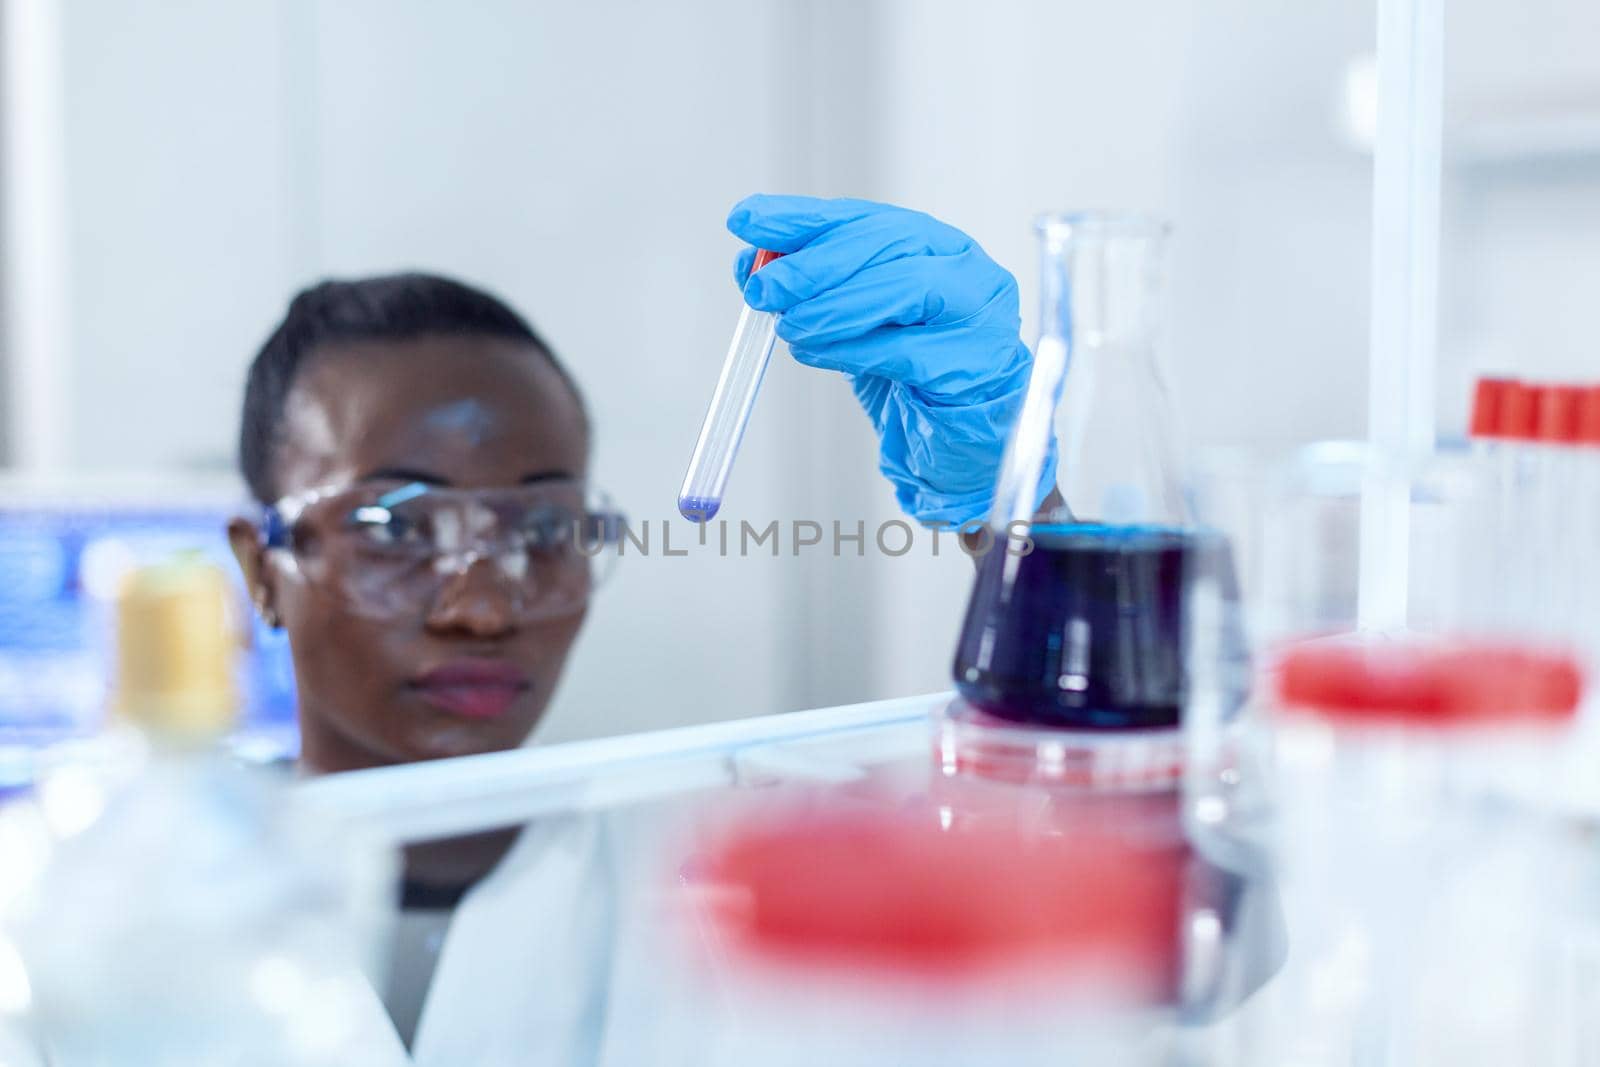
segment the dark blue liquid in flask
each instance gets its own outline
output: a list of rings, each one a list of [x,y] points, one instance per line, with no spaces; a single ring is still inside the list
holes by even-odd
[[[954,682],[965,701],[985,713],[1016,722],[1073,729],[1134,730],[1177,726],[1185,696],[1183,649],[1184,593],[1197,540],[1178,482],[1174,426],[1158,357],[1159,308],[1168,229],[1163,222],[1143,217],[1089,213],[1042,217],[1041,328],[1027,400],[1009,443],[991,518],[995,545],[981,560],[954,664]],[[1036,513],[1037,484],[1053,426],[1061,441],[1060,487],[1066,503]]]

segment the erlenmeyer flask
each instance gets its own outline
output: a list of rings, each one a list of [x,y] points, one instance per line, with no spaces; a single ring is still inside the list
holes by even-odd
[[[1040,334],[1028,393],[1002,467],[993,517],[994,547],[983,557],[955,659],[955,683],[969,705],[1007,720],[1073,728],[1155,728],[1176,726],[1183,697],[1181,630],[1185,557],[1193,537],[1178,478],[1173,417],[1157,357],[1166,223],[1140,216],[1088,213],[1043,217],[1037,225],[1042,247]],[[1033,514],[1033,494],[1062,392],[1063,502]]]

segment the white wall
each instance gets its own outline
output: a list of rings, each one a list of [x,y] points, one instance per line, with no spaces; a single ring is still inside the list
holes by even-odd
[[[1447,140],[1442,268],[1440,411],[1447,432],[1464,428],[1471,378],[1487,372],[1510,373],[1548,381],[1600,381],[1600,307],[1595,298],[1600,265],[1600,4],[1539,0],[1513,5],[1487,0],[1461,0],[1449,9],[1445,77]]]
[[[721,229],[727,206],[755,189],[872,196],[931,210],[972,233],[1023,281],[1025,333],[1032,332],[1033,214],[1045,209],[1097,206],[1153,209],[1175,220],[1170,367],[1190,442],[1297,441],[1364,431],[1370,161],[1340,140],[1334,120],[1345,64],[1374,44],[1370,4],[1220,0],[1196,6],[1155,0],[695,0],[691,3],[380,0],[75,0],[60,6],[68,227],[62,235],[72,319],[57,340],[74,392],[59,417],[72,468],[213,469],[229,464],[244,365],[294,289],[320,276],[417,267],[453,272],[499,291],[532,317],[587,388],[600,432],[596,475],[637,518],[666,519],[738,305],[727,268],[737,243]],[[943,687],[971,565],[945,557],[630,559],[601,596],[561,697],[551,736],[571,736],[826,704]],[[843,381],[775,360],[729,496],[728,519],[875,520],[893,515],[892,496],[875,471],[875,444]],[[1593,253],[1560,243],[1563,220],[1594,217],[1588,186],[1510,203],[1487,177],[1471,193],[1504,232],[1538,211],[1550,243],[1486,255],[1448,291],[1525,292],[1481,312],[1510,337],[1552,292],[1577,306],[1583,291],[1547,260]],[[1480,0],[1451,43],[1489,54],[1505,28]],[[1504,55],[1477,79],[1490,99],[1523,71]],[[1545,18],[1582,8],[1582,0],[1540,0]],[[1569,88],[1589,69],[1570,63]]]
[[[220,467],[229,462],[238,413],[241,368],[247,353],[261,341],[302,261],[295,244],[294,205],[285,169],[292,136],[285,109],[284,26],[274,3],[213,4],[202,0],[126,4],[94,0],[61,4],[67,206],[66,254],[72,315],[66,352],[72,365],[72,406],[64,413],[71,467]]]

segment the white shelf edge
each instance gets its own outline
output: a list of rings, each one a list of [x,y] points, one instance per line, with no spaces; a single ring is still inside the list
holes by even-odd
[[[731,782],[734,755],[742,748],[917,721],[953,698],[951,693],[942,693],[662,730],[605,739],[578,741],[309,778],[295,787],[295,799],[316,817],[339,818],[395,844],[510,826],[549,814],[590,810]]]

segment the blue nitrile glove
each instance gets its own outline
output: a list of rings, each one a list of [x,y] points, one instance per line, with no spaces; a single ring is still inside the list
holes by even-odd
[[[870,201],[755,194],[737,203],[728,217],[728,229],[750,245],[786,254],[750,277],[754,248],[743,251],[734,271],[751,308],[780,313],[777,332],[802,364],[844,372],[880,436],[880,468],[893,484],[900,507],[922,523],[961,523],[988,518],[1006,441],[1023,403],[1033,356],[1020,339],[1016,280],[965,234],[925,214]],[[1055,485],[1057,450],[1053,434],[1034,504],[1036,508]]]

